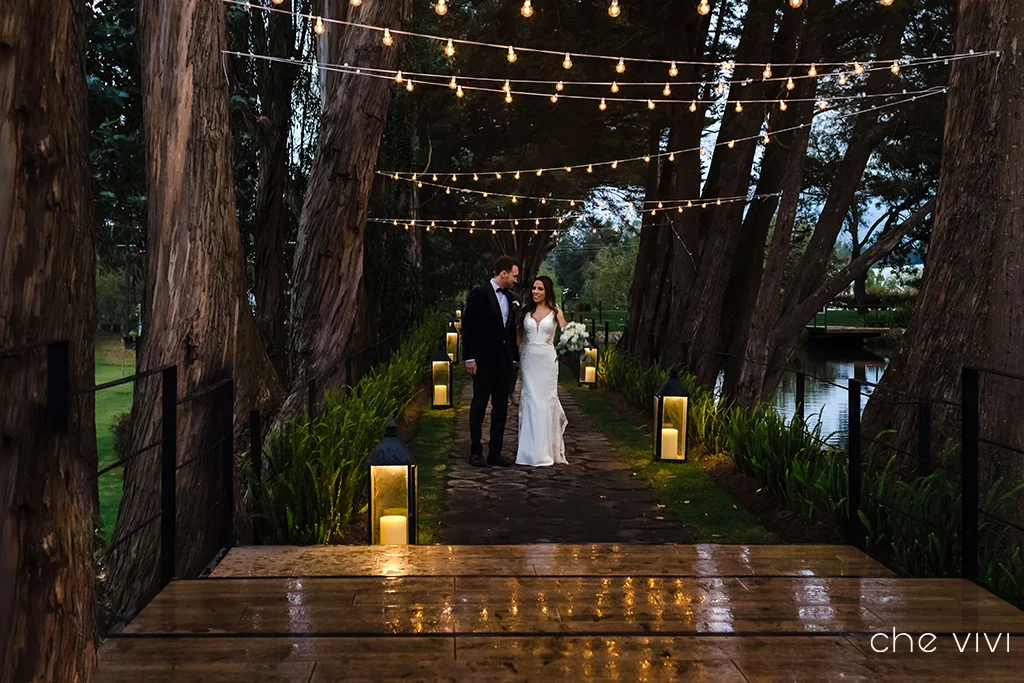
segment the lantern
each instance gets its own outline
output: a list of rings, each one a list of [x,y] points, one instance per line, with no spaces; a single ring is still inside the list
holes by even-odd
[[[598,349],[588,347],[584,349],[580,362],[579,379],[580,384],[591,386],[596,385],[598,366]]]
[[[417,543],[417,477],[416,464],[397,437],[397,426],[394,419],[389,419],[386,426],[384,438],[371,452],[368,458],[369,474],[369,495],[368,499],[369,527],[369,544],[374,545],[404,545]]]
[[[462,309],[458,307],[455,311],[455,324],[456,328],[461,332],[462,320]]]
[[[686,443],[688,400],[688,392],[686,386],[679,378],[678,372],[673,369],[668,380],[654,394],[654,452],[655,460],[686,460]]]
[[[444,348],[439,348],[431,358],[432,372],[432,409],[446,409],[452,406],[452,362]]]
[[[450,360],[454,363],[459,362],[460,342],[460,333],[455,325],[455,321],[453,318],[450,322],[449,327],[446,333],[445,344],[445,349]]]

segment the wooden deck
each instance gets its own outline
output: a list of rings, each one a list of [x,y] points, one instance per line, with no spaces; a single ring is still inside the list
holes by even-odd
[[[901,579],[858,551],[847,546],[600,545],[398,547],[234,548],[209,578],[172,582],[121,634],[104,642],[99,681],[242,681],[252,683],[368,680],[574,680],[585,679],[714,681],[930,681],[951,680],[1018,681],[1024,661],[1024,614],[973,584],[957,579]],[[897,654],[872,652],[871,637],[894,630],[914,634],[914,654],[903,637]],[[993,653],[982,639],[961,654],[951,634],[1004,634]],[[920,652],[916,634],[935,633],[934,652]],[[892,640],[878,637],[874,642],[879,649]]]

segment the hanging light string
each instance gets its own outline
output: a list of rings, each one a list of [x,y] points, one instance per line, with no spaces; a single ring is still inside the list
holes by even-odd
[[[633,157],[562,166],[491,171],[460,171],[434,172],[438,177],[459,178],[472,177],[474,181],[487,178],[502,179],[506,176],[514,178],[518,173],[521,177],[528,174],[541,175],[550,172],[571,172],[582,169],[608,167],[614,170],[621,164],[640,162],[650,163],[653,159],[666,159],[673,162],[677,155],[696,152],[704,156],[718,147],[724,146],[732,147],[739,143],[759,140],[763,142],[783,133],[799,130],[813,125],[813,120],[777,130],[730,140],[719,140],[708,148],[702,145],[695,147],[673,150]],[[904,104],[928,97],[943,94],[949,89],[945,85],[915,94],[911,93],[899,100],[881,104],[844,114],[837,114],[837,118],[845,119],[898,107]],[[394,180],[396,173],[399,179],[418,179],[423,172],[391,171],[381,171]],[[824,108],[819,105],[813,115],[817,116],[829,111],[826,99],[821,99],[821,103],[825,104]]]
[[[571,58],[582,58],[614,62],[616,71],[622,73],[628,63],[660,64],[674,66],[682,65],[703,66],[723,66],[723,61],[700,61],[681,59],[665,59],[630,57],[579,52],[568,50],[525,47],[465,39],[459,39],[430,34],[408,31],[303,13],[283,8],[253,4],[247,0],[221,0],[227,4],[268,12],[276,12],[306,19],[314,23],[317,33],[321,34],[326,30],[326,26],[335,25],[374,31],[391,36],[402,36],[437,41],[447,45],[464,45],[502,50],[507,54],[510,62],[516,61],[518,53],[527,53],[559,56],[571,69]],[[849,66],[851,61],[841,62],[792,62],[790,66],[843,67]],[[965,54],[949,55],[942,59],[949,59],[998,55],[998,51],[972,52]],[[727,62],[731,67],[755,66],[764,68],[770,65],[765,62]]]
[[[529,83],[542,83],[552,85],[554,92],[539,92],[513,89],[512,84],[529,82],[478,77],[460,77],[453,75],[418,73],[406,73],[399,70],[371,68],[329,64],[227,50],[223,50],[224,54],[240,57],[287,63],[312,69],[351,74],[404,84],[409,91],[418,85],[448,88],[456,92],[459,98],[466,92],[481,92],[503,94],[507,103],[515,96],[547,98],[554,102],[563,99],[600,102],[602,109],[610,102],[646,103],[652,110],[657,104],[668,105],[674,104],[693,105],[714,104],[726,99],[725,93],[727,81],[717,81],[719,96],[715,98],[677,99],[667,97],[649,98],[567,94],[562,91],[569,85],[590,85],[582,83],[556,81],[533,81]],[[883,98],[903,95],[928,93],[930,89],[910,92],[904,91],[869,94],[861,93],[828,97],[830,102]],[[733,99],[727,101],[736,104],[776,104],[784,99],[787,104],[820,101],[821,97],[801,98],[763,98]],[[464,81],[504,82],[503,88],[490,88],[481,86],[463,85]],[[640,85],[611,82],[612,91],[617,91],[620,85]],[[663,93],[671,94],[670,84],[664,84]],[[737,82],[745,86],[753,81]],[[885,66],[885,70],[892,70],[892,66]],[[705,86],[715,82],[701,82]],[[787,81],[792,79],[783,78],[776,80]]]

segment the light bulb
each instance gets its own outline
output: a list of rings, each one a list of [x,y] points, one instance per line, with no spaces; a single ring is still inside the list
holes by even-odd
[[[742,104],[739,100],[738,102],[737,100],[735,110],[737,113],[741,113],[743,110]]]
[[[350,4],[353,6],[359,6],[362,4],[362,0],[350,0]]]
[[[699,14],[707,16],[711,10],[709,3],[708,5],[708,0],[701,0],[700,5],[699,3],[698,10]]]
[[[668,157],[668,161],[670,162],[674,162],[675,160],[675,156],[674,152],[671,152]]]
[[[411,80],[407,80],[406,83],[406,90],[410,92],[412,92],[414,89],[413,81]]]
[[[449,195],[451,194],[451,188],[449,187],[447,188],[446,189],[446,194]]]
[[[607,105],[605,99],[606,98],[601,98],[601,100],[599,104],[599,110],[604,111],[607,109]]]
[[[613,81],[613,82],[611,86],[611,92],[614,93],[618,93],[619,91],[619,87],[617,83]]]
[[[543,173],[543,169],[537,169],[536,174],[539,178]],[[546,200],[542,200],[542,203],[546,203]]]
[[[707,151],[702,147],[700,150],[700,156],[702,157],[706,157],[707,155]]]
[[[390,33],[389,29],[385,28],[383,33],[382,42],[384,46],[393,46],[393,39]]]
[[[444,15],[448,10],[445,0],[437,0],[437,2],[435,5],[435,12],[439,15]]]
[[[282,4],[285,1],[283,0],[272,0],[273,4],[278,5]]]
[[[765,133],[762,138],[762,140],[763,144],[767,145],[769,143],[770,139],[768,133]]]
[[[722,202],[720,198],[716,200],[716,204],[717,206],[721,206],[722,204]]]
[[[517,197],[513,195],[512,199],[512,203],[518,203],[518,199]]]
[[[506,93],[509,93],[511,89],[510,82],[507,78],[502,88]]]
[[[730,72],[733,70],[733,65],[731,61],[723,61],[721,67],[722,65],[723,70]]]
[[[558,99],[558,95],[557,93],[553,93],[550,97],[550,101],[553,103],[557,103]]]
[[[620,58],[615,68],[616,72],[621,74],[626,70],[626,66],[623,58]]]
[[[670,84],[666,83],[663,90],[663,95],[668,98],[671,94],[671,89]]]
[[[565,170],[567,173],[571,173],[573,169],[572,168],[571,166],[567,166],[566,165]]]
[[[570,54],[567,52],[562,63],[564,69],[570,70],[573,64]]]
[[[401,70],[399,70],[395,75],[395,81],[400,84],[402,83],[404,79],[403,74]]]
[[[437,182],[439,178],[438,178],[437,174],[433,174],[435,175],[432,175],[432,180],[433,182]]]
[[[458,85],[455,76],[452,76],[451,81],[450,79],[449,85],[450,89],[456,89]]]
[[[793,8],[798,8],[802,6],[803,0],[789,0],[790,6]]]
[[[670,77],[676,77],[679,73],[677,65],[675,61],[670,64],[669,73]]]
[[[507,92],[505,98],[505,103],[507,104],[511,104],[513,100],[512,96],[510,92]]]
[[[610,17],[615,18],[619,16],[621,12],[621,8],[619,7],[618,0],[611,0],[611,3],[608,9],[608,13]]]
[[[500,172],[496,172],[498,173],[495,173],[495,178],[499,180],[502,178],[502,174]]]
[[[893,0],[880,0],[880,4],[884,6],[890,6],[893,4]]]
[[[795,87],[795,83],[791,76],[789,77],[787,81],[786,86],[787,90],[793,90]]]
[[[619,163],[618,160],[616,160],[612,162],[611,167],[613,169],[617,169]]]
[[[452,182],[456,182],[457,180],[457,176],[454,174],[452,174],[451,178]]]
[[[534,12],[532,5],[531,0],[524,0],[524,3],[521,9],[521,12],[523,16],[528,18],[532,16]]]
[[[517,171],[514,176],[515,181],[516,180],[519,180],[521,177],[521,175],[519,171]]]
[[[808,76],[812,78],[816,77],[817,75],[817,71],[816,66],[815,64],[811,64],[808,71]]]
[[[692,112],[696,112],[697,108],[697,106],[695,100],[690,102],[689,111]]]
[[[733,149],[735,145],[735,141],[734,140],[730,140],[727,144],[727,145],[729,149]]]
[[[644,162],[646,163],[650,163],[651,159],[650,155],[645,155],[643,158]]]
[[[770,65],[766,65],[762,75],[764,80],[770,79],[772,76],[772,70]]]
[[[716,89],[717,94],[720,95],[724,94],[725,89],[725,85],[723,81],[719,81],[717,86]]]
[[[841,87],[847,85],[848,79],[847,80],[847,75],[844,73],[839,74],[838,83]]]
[[[899,74],[900,72],[900,65],[898,60],[894,60],[890,68],[890,71],[894,74]]]
[[[781,111],[785,111],[789,108],[787,104],[784,100],[780,100],[780,109]]]
[[[564,85],[563,81],[559,81],[555,86],[556,90],[560,92],[564,90]]]
[[[451,38],[449,38],[444,49],[445,54],[449,57],[454,56],[455,52],[455,47]]]
[[[318,35],[322,35],[325,31],[325,27],[320,17],[317,17],[315,25],[314,30]]]
[[[593,166],[590,164],[588,164],[587,169],[586,168],[587,173],[593,173]]]
[[[854,72],[859,75],[864,73],[864,67],[858,62],[854,62]]]
[[[473,178],[474,181],[479,181],[479,177],[477,173],[474,173]]]
[[[826,100],[822,99],[823,100],[819,100],[818,105],[819,110],[823,111],[827,109],[828,105]]]
[[[514,50],[513,46],[509,46],[508,50],[507,59],[510,63],[514,63],[517,59],[517,56]]]
[[[649,110],[651,110],[655,109],[655,104],[653,100],[649,99],[647,105]]]
[[[464,92],[461,85],[458,85],[456,91],[457,97],[462,98],[464,97]]]

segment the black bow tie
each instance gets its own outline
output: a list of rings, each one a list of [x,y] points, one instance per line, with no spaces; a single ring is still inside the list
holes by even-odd
[[[504,288],[499,288],[497,291],[497,292],[508,295],[507,294],[509,293],[509,290]]]

